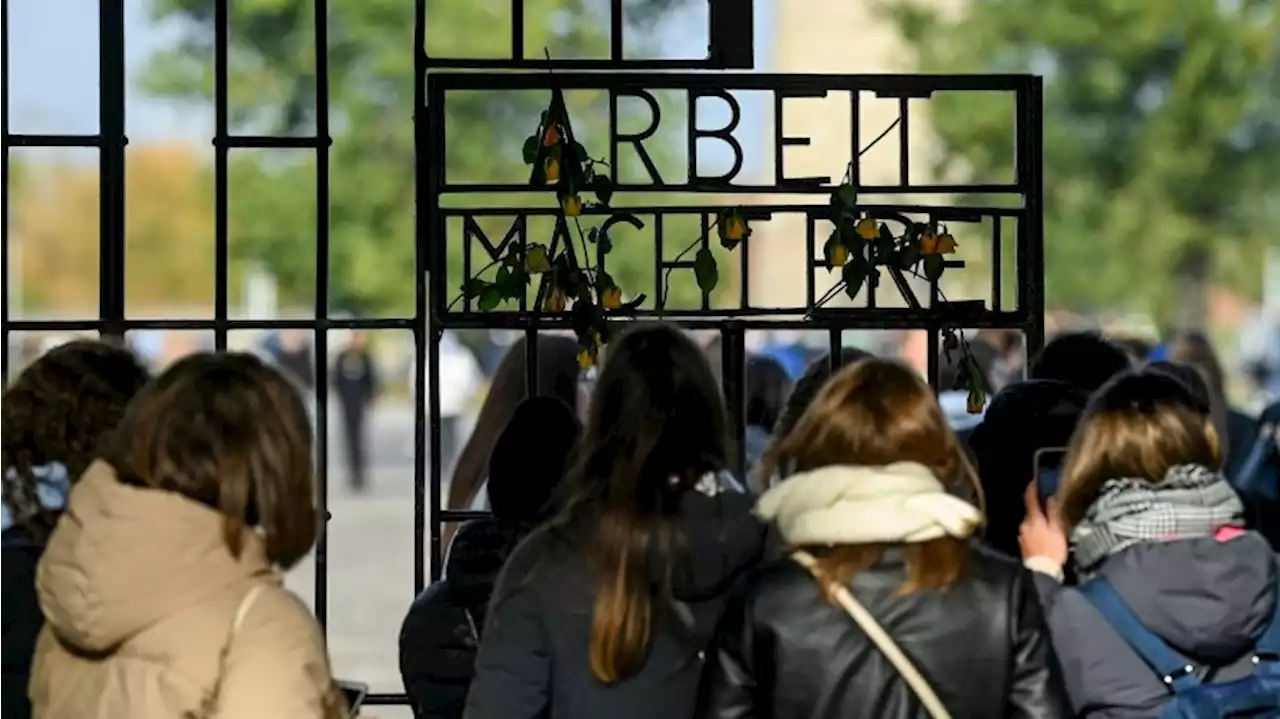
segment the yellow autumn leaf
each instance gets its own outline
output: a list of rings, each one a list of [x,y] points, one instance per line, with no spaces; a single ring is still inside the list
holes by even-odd
[[[936,240],[936,254],[954,254],[957,249],[957,243],[953,236],[947,232],[938,236]]]
[[[920,255],[929,255],[938,254],[938,239],[933,233],[926,233],[921,237],[920,244]]]
[[[553,157],[547,157],[544,163],[544,174],[547,182],[555,182],[559,180],[560,176],[560,163]]]
[[[866,240],[875,240],[879,235],[879,229],[875,219],[866,217],[858,221],[856,228],[856,233],[862,238]]]

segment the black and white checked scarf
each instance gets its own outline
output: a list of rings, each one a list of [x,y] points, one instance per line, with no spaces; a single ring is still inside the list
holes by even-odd
[[[1136,478],[1111,479],[1104,483],[1097,498],[1089,508],[1084,517],[1071,531],[1070,543],[1078,570],[1087,578],[1105,558],[1142,542],[1164,541],[1212,536],[1224,526],[1244,527],[1244,506],[1235,491],[1222,475],[1199,465],[1180,465],[1170,469],[1162,481],[1155,483]]]

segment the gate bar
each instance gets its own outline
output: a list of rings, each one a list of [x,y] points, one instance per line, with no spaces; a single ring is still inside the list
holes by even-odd
[[[125,134],[125,16],[123,2],[99,1],[99,122],[100,152],[99,181],[100,192],[99,211],[99,314],[102,336],[122,342],[124,333],[126,283],[125,264],[125,148],[127,141]]]

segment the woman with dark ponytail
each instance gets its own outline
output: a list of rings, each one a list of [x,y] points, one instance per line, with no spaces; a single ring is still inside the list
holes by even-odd
[[[559,719],[688,716],[693,709],[704,649],[728,591],[761,560],[767,529],[751,515],[752,500],[725,474],[725,413],[719,388],[701,350],[677,328],[651,324],[629,332],[610,346],[593,397],[576,466],[565,480],[560,512],[545,527],[534,532],[511,556],[495,588],[467,706],[469,719],[525,718],[548,714]]]

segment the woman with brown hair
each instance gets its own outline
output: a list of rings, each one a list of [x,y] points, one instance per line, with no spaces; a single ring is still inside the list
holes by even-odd
[[[728,589],[761,558],[766,528],[750,514],[751,501],[720,476],[725,466],[726,417],[720,390],[700,348],[680,330],[664,325],[641,325],[611,344],[593,394],[576,464],[565,479],[561,513],[529,536],[511,555],[494,589],[465,714],[468,719],[513,719],[547,715],[561,719],[688,717],[692,709],[700,670],[700,657]]]
[[[332,681],[321,630],[302,601],[282,587],[280,572],[295,565],[313,546],[319,526],[314,500],[311,429],[302,399],[287,379],[252,356],[199,354],[182,359],[143,389],[72,492],[38,568],[37,589],[48,622],[38,641],[29,692],[36,715],[45,719],[265,717],[295,719],[346,716],[344,700]]]
[[[1188,691],[1203,692],[1202,683],[1248,682],[1256,669],[1271,669],[1270,688],[1261,690],[1257,714],[1216,713],[1212,716],[1276,716],[1279,665],[1263,659],[1262,637],[1268,626],[1276,626],[1278,578],[1275,558],[1265,538],[1244,529],[1244,505],[1220,472],[1221,453],[1209,406],[1180,380],[1158,368],[1122,374],[1100,390],[1086,410],[1065,458],[1058,497],[1042,509],[1032,483],[1027,492],[1028,515],[1020,532],[1025,564],[1034,568],[1055,648],[1061,659],[1071,702],[1080,717],[1158,717]],[[1082,583],[1075,588],[1058,585],[1069,557]],[[1214,701],[1196,706],[1220,708]]]
[[[763,568],[725,610],[708,655],[695,716],[705,719],[764,716],[782,719],[950,717],[1055,719],[1070,716],[1029,571],[972,541],[982,521],[981,511],[958,496],[977,491],[977,479],[927,384],[913,370],[895,361],[867,359],[841,370],[825,385],[791,431],[766,454],[765,469],[784,478],[760,498],[756,513],[774,523],[793,553]]]
[[[92,461],[101,438],[116,427],[128,403],[149,379],[149,374],[132,352],[105,342],[78,339],[52,349],[23,370],[4,392],[0,428],[0,463],[3,467],[3,654],[3,683],[1,716],[5,719],[25,719],[32,714],[27,689],[33,652],[44,622],[35,587],[36,568],[48,537],[65,506],[70,487]]]
[[[527,341],[523,336],[509,348],[495,372],[474,428],[455,465],[449,487],[447,506],[452,509],[489,509],[487,491],[485,487],[487,470],[495,444],[518,406],[529,396],[553,396],[572,409],[578,406],[578,384],[580,369],[577,358],[578,344],[572,337],[539,334],[537,340],[537,387],[529,391],[527,372]]]

